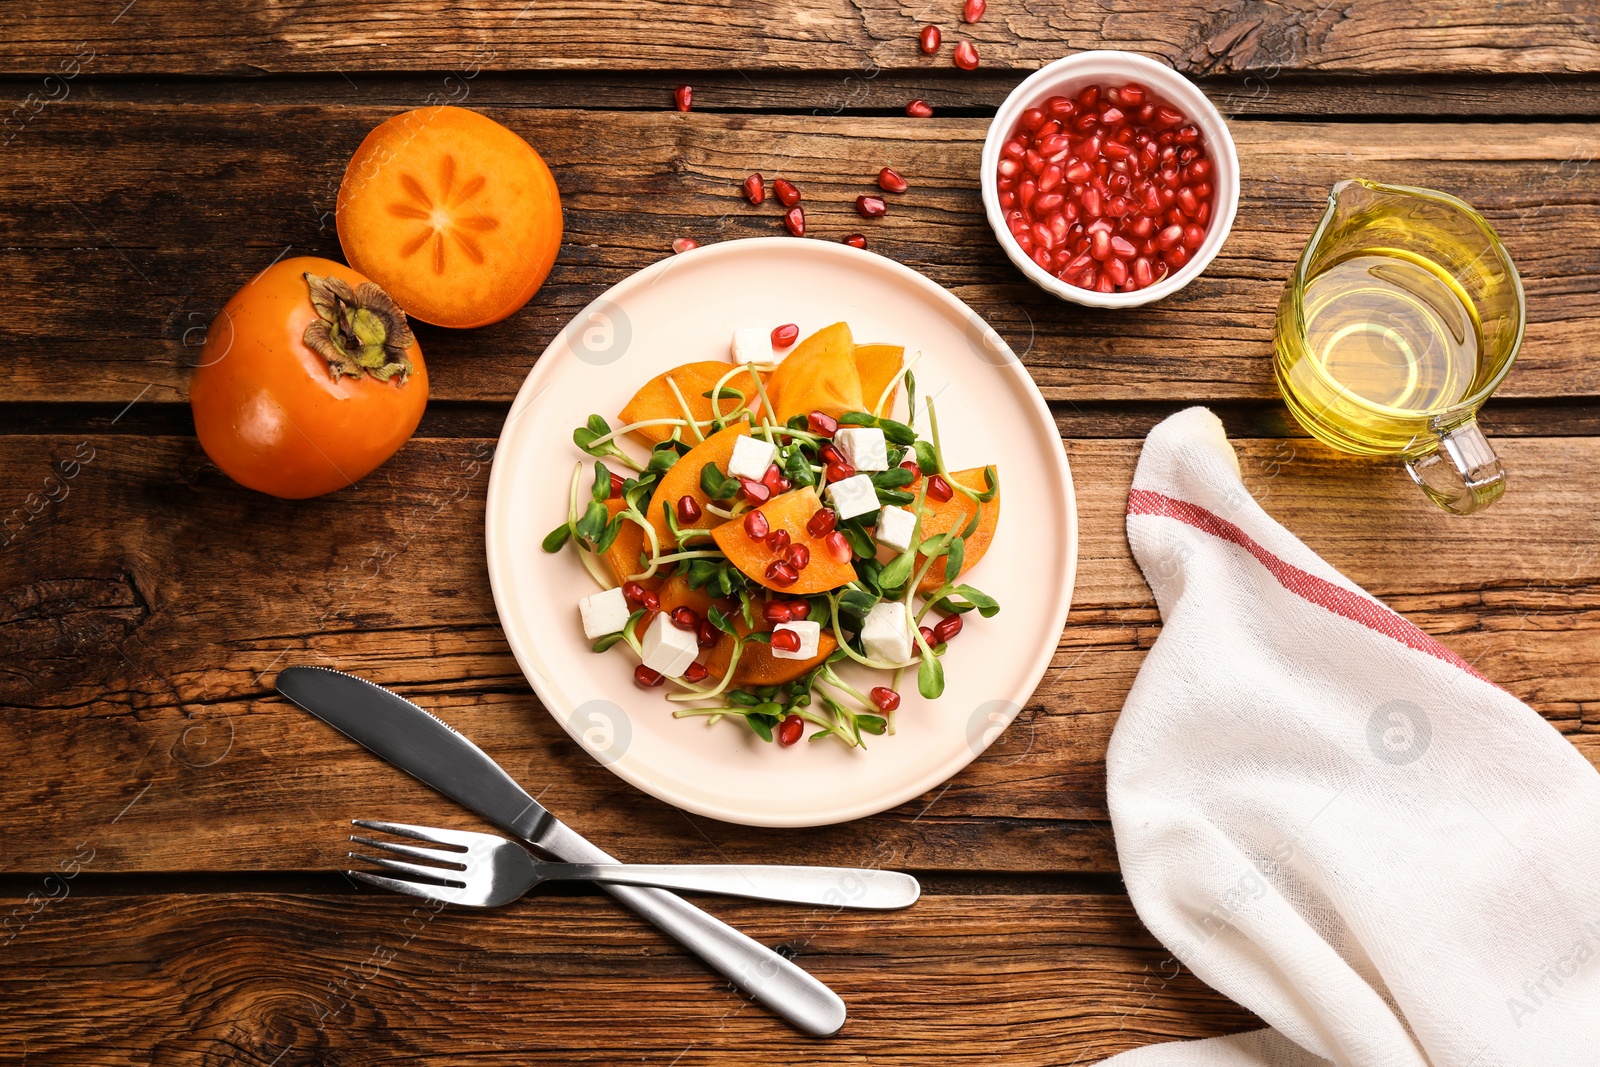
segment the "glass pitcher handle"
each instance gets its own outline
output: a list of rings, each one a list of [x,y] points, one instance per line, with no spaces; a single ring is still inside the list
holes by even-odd
[[[1441,433],[1436,450],[1416,459],[1406,461],[1406,468],[1415,482],[1436,506],[1455,514],[1470,514],[1491,504],[1503,494],[1506,486],[1506,472],[1475,420],[1470,420],[1452,429]]]

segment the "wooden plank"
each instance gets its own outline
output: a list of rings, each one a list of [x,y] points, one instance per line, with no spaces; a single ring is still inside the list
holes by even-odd
[[[48,871],[79,841],[96,848],[96,871],[337,869],[348,818],[365,815],[473,826],[472,819],[273,695],[272,674],[286,663],[321,663],[353,671],[414,697],[475,739],[561,815],[630,859],[770,859],[777,851],[821,862],[882,862],[918,870],[1115,871],[1104,797],[1104,751],[1121,704],[1160,622],[1121,532],[1125,497],[1140,444],[1132,440],[1070,440],[1082,539],[1076,602],[1050,672],[1014,727],[949,786],[878,817],[818,831],[763,832],[688,817],[633,790],[587,758],[539,707],[517,670],[497,626],[480,552],[488,440],[419,439],[355,489],[304,503],[273,500],[235,487],[208,465],[191,438],[0,436],[0,501],[38,514],[25,522],[13,514],[0,560],[0,746],[11,770],[0,778],[0,831],[6,872]],[[1469,522],[1430,509],[1397,468],[1338,457],[1302,439],[1238,441],[1246,481],[1265,506],[1329,560],[1532,704],[1596,763],[1600,747],[1600,560],[1591,521],[1600,439],[1530,439],[1499,442],[1514,483],[1506,500]],[[77,455],[78,472],[43,499],[51,468]]]
[[[850,913],[706,900],[708,908],[767,944],[784,945],[844,998],[852,1013],[843,1034],[823,1042],[797,1035],[758,1006],[743,1002],[683,951],[605,898],[544,896],[491,911],[445,909],[386,894],[323,896],[232,893],[146,897],[66,897],[34,916],[5,948],[0,993],[15,1009],[0,1016],[0,1043],[25,1053],[30,1064],[123,1067],[132,1056],[173,1064],[237,1062],[290,1065],[384,1062],[469,1062],[488,1066],[591,1061],[705,1065],[817,1062],[919,1064],[935,1046],[944,1058],[1027,1065],[1086,1062],[1156,1041],[1251,1030],[1261,1023],[1195,979],[1146,933],[1124,898],[1071,896],[927,897],[902,914]],[[25,904],[0,899],[5,914]]]
[[[1600,19],[1588,6],[1555,0],[1520,0],[1486,9],[1472,0],[1361,0],[1337,5],[1321,0],[1203,5],[1166,0],[1126,0],[1083,8],[992,0],[984,22],[962,27],[954,2],[935,9],[888,0],[788,0],[758,7],[726,0],[650,0],[624,8],[595,0],[549,5],[493,0],[463,8],[437,0],[372,6],[346,0],[244,9],[218,1],[145,0],[123,11],[26,0],[14,5],[0,52],[0,70],[14,74],[54,74],[65,57],[83,56],[94,73],[262,74],[276,72],[516,69],[799,70],[948,69],[955,39],[974,40],[987,67],[1032,69],[1067,52],[1091,48],[1121,48],[1152,54],[1188,72],[1297,70],[1339,74],[1424,74],[1433,72],[1568,73],[1600,70]],[[920,55],[914,38],[921,23],[932,18],[946,25],[948,45],[937,59]]]
[[[567,238],[551,280],[531,305],[502,324],[469,333],[421,328],[436,398],[508,401],[536,355],[566,320],[606,287],[662,256],[678,235],[710,241],[781,233],[775,209],[752,209],[738,197],[737,183],[749,170],[786,174],[804,186],[810,231],[823,240],[866,229],[874,249],[928,274],[988,317],[1026,361],[1048,398],[1065,401],[1270,399],[1276,395],[1269,359],[1274,304],[1332,183],[1352,174],[1448,189],[1478,205],[1502,233],[1521,267],[1531,303],[1523,358],[1501,390],[1505,397],[1600,396],[1600,365],[1585,355],[1600,346],[1600,295],[1586,250],[1600,241],[1600,170],[1583,161],[1600,157],[1600,129],[1582,124],[1324,123],[1235,122],[1244,173],[1243,200],[1233,236],[1207,274],[1179,295],[1138,312],[1110,315],[1058,301],[1032,286],[1002,257],[981,214],[975,175],[985,121],[517,110],[490,112],[529,138],[551,161],[565,196]],[[0,312],[0,396],[10,400],[179,400],[206,326],[236,286],[282,253],[339,255],[330,212],[348,153],[387,111],[371,108],[129,105],[81,106],[68,102],[44,111],[0,157],[0,261],[14,281],[13,297]],[[853,212],[853,199],[888,162],[914,182],[886,219],[868,225]],[[595,144],[627,145],[600,161]]]

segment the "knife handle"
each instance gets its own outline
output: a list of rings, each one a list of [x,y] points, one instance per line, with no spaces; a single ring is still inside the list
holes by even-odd
[[[844,1003],[830,988],[791,961],[667,890],[605,883],[605,890],[690,950],[743,991],[806,1034],[829,1037],[842,1029],[848,1012]],[[616,860],[553,817],[532,843],[567,863],[614,864]]]

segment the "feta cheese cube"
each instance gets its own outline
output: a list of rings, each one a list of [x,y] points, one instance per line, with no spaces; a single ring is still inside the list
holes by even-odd
[[[772,464],[777,448],[769,441],[746,434],[737,438],[727,466],[727,476],[734,478],[744,478],[759,482]]]
[[[772,361],[774,353],[769,332],[759,328],[739,328],[733,332],[731,346],[731,355],[734,362],[742,365],[753,362],[766,364]]]
[[[863,646],[868,657],[879,662],[901,664],[911,659],[915,649],[915,642],[911,632],[909,615],[903,602],[898,600],[880,601],[865,617],[860,633]]]
[[[621,631],[624,627],[631,612],[621,587],[605,590],[579,600],[579,607],[585,637],[592,641],[600,637]]]
[[[830,483],[827,488],[827,494],[840,520],[852,518],[878,509],[879,503],[875,487],[867,474],[857,474],[848,478]]]
[[[851,427],[839,427],[833,438],[833,443],[855,469],[859,471],[882,471],[888,468],[887,444],[882,430],[876,427]]]
[[[697,656],[699,648],[695,633],[681,629],[673,624],[667,612],[663,611],[657,614],[647,629],[641,641],[644,665],[669,677],[680,677]]]
[[[778,659],[800,660],[815,657],[818,651],[820,634],[820,624],[812,619],[777,624],[774,628],[774,633],[781,631],[791,631],[798,635],[800,642],[799,650],[791,652],[783,650],[774,645],[771,649],[771,655]]]
[[[916,524],[916,518],[909,510],[891,505],[885,506],[880,510],[874,535],[876,543],[889,549],[898,554],[903,553],[910,547]]]

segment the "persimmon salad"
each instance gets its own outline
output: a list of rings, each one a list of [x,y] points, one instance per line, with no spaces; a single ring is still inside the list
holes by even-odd
[[[941,658],[971,612],[991,618],[1001,605],[961,577],[981,560],[992,541],[999,518],[999,479],[994,465],[950,472],[941,450],[936,408],[928,397],[918,421],[915,378],[900,346],[856,343],[843,321],[800,341],[794,325],[734,331],[731,361],[687,362],[646,382],[621,411],[619,427],[594,414],[572,437],[585,454],[572,471],[565,518],[543,541],[544,550],[557,553],[570,543],[602,590],[579,601],[580,624],[595,653],[621,648],[637,661],[633,681],[644,689],[670,685],[675,717],[741,721],[763,740],[792,746],[806,733],[864,748],[864,735],[892,734],[903,681],[913,670],[920,695],[937,699],[945,685]],[[834,669],[851,661],[883,673],[881,683],[860,691]],[[903,388],[910,423],[889,418]]]

